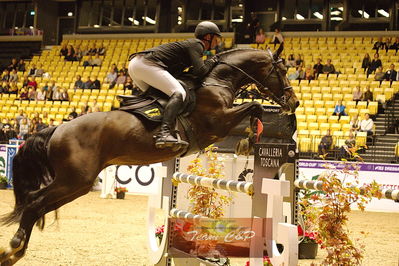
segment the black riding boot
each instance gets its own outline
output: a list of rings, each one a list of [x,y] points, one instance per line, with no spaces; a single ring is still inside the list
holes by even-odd
[[[155,144],[157,148],[163,148],[170,147],[176,145],[181,145],[185,146],[189,144],[182,140],[176,139],[171,133],[172,130],[174,130],[175,121],[179,111],[183,108],[183,101],[181,93],[174,93],[170,98],[166,106],[164,111],[163,118],[160,130],[155,137]]]

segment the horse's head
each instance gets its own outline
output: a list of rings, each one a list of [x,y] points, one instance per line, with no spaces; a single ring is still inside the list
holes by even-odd
[[[264,78],[261,79],[261,83],[258,87],[259,91],[267,97],[281,106],[283,113],[294,113],[296,108],[300,105],[297,97],[287,77],[287,70],[282,60],[279,56],[283,49],[283,44],[281,44],[277,51],[273,53],[269,50],[266,51],[267,56],[265,64],[260,68],[260,72],[261,73],[257,74]]]

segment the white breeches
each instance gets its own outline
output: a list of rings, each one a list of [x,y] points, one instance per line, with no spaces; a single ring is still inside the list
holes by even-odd
[[[143,57],[145,56],[139,54],[134,57],[130,62],[128,67],[128,71],[130,76],[135,84],[143,91],[145,91],[151,86],[161,91],[167,95],[170,96],[176,92],[179,92],[182,96],[183,100],[185,100],[186,94],[185,90],[179,82],[167,71],[161,67],[156,65]]]

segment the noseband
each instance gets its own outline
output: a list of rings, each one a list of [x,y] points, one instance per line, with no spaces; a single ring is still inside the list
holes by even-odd
[[[283,92],[282,96],[278,97],[267,87],[263,84],[271,75],[275,71],[279,80],[283,88],[284,92],[289,89],[292,89],[292,86],[284,87],[283,80],[281,73],[277,70],[278,64],[282,62],[282,59],[280,58],[276,61],[273,56],[270,50],[268,50],[271,56],[272,62],[272,66],[270,70],[265,77],[262,82],[260,82],[252,76],[250,75],[242,69],[232,64],[222,61],[218,62],[221,64],[224,64],[242,73],[243,74],[253,82],[258,88],[258,89],[262,89],[266,91],[269,95],[265,97],[266,96],[259,95],[262,99],[271,101],[272,103],[274,102],[278,104],[282,107],[287,107],[287,104],[291,96],[286,96]],[[239,91],[236,95],[240,94],[244,89]]]

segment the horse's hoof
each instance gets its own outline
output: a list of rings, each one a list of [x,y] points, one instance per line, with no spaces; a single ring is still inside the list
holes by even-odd
[[[1,262],[1,266],[11,266],[12,264],[11,260],[7,260],[3,262]]]
[[[10,240],[10,245],[13,249],[17,249],[21,247],[22,244],[23,246],[23,242],[25,239],[25,234],[24,230],[20,229],[15,233],[15,234],[11,241]]]
[[[6,250],[4,248],[0,248],[0,261],[6,257],[7,255]]]

